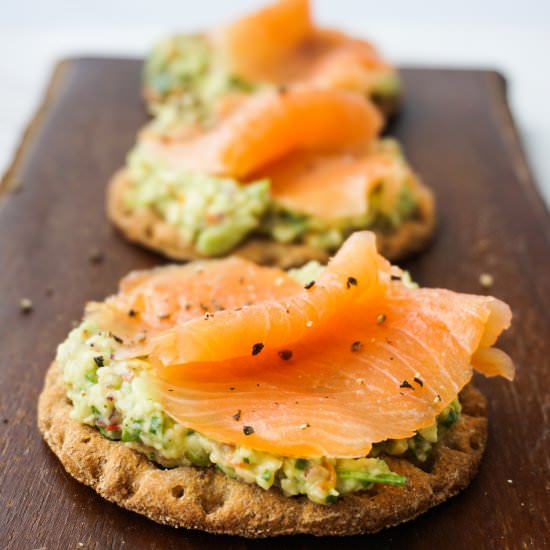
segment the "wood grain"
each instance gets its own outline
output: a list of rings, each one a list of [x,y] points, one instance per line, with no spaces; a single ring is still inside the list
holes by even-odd
[[[33,122],[15,163],[0,187],[8,191],[0,201],[0,541],[1,548],[101,548],[278,548],[283,544],[290,548],[441,548],[543,548],[550,545],[550,358],[550,219],[527,168],[507,105],[503,78],[491,71],[403,69],[406,97],[403,111],[389,131],[402,140],[411,162],[436,192],[441,220],[437,239],[429,251],[406,265],[422,284],[481,293],[478,278],[485,271],[496,279],[491,292],[511,304],[515,315],[513,327],[502,340],[502,347],[515,358],[519,372],[513,385],[503,380],[478,380],[490,401],[491,419],[488,449],[478,477],[467,491],[413,522],[374,536],[339,540],[297,537],[254,542],[166,528],[115,507],[69,477],[42,441],[35,424],[36,402],[47,366],[88,299],[100,299],[115,291],[118,279],[131,269],[149,267],[161,262],[160,258],[126,243],[109,225],[102,210],[106,180],[120,165],[146,115],[138,93],[140,64],[138,60],[69,59],[58,71],[42,112]],[[22,314],[18,303],[24,296],[32,300],[33,311]],[[103,263],[90,263],[89,256],[95,248],[105,253]]]

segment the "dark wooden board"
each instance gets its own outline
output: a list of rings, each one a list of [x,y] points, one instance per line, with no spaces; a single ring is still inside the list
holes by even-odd
[[[441,222],[433,248],[407,265],[422,284],[480,293],[478,278],[483,271],[495,275],[493,293],[511,304],[515,315],[513,327],[502,340],[502,347],[515,358],[519,372],[513,385],[503,380],[478,380],[490,400],[491,425],[488,449],[477,478],[468,490],[413,522],[373,536],[341,540],[298,537],[260,541],[215,536],[164,527],[108,503],[67,475],[36,429],[36,403],[46,368],[88,299],[100,299],[115,291],[119,278],[129,270],[160,264],[160,258],[124,242],[109,225],[103,211],[104,189],[109,176],[120,166],[146,116],[138,93],[140,64],[138,60],[74,59],[59,65],[44,105],[34,120],[3,185],[4,195],[0,207],[0,547],[5,548],[87,548],[277,548],[281,545],[300,549],[341,547],[406,548],[542,548],[550,544],[550,424],[550,219],[529,175],[506,102],[504,79],[492,71],[403,69],[406,97],[402,112],[390,130],[403,142],[411,162],[436,192]],[[106,261],[95,266],[87,259],[92,248],[104,251]],[[35,307],[27,316],[19,311],[19,299],[28,296]]]

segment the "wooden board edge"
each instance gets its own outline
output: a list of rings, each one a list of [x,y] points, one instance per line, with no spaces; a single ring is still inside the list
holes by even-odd
[[[507,81],[503,74],[494,70],[484,71],[486,80],[491,93],[495,100],[491,102],[492,114],[501,130],[500,134],[507,149],[518,181],[521,185],[534,213],[540,217],[540,224],[544,231],[544,237],[550,247],[550,213],[530,166],[525,152],[520,134],[508,100]]]
[[[0,205],[5,196],[10,192],[16,192],[21,184],[16,175],[21,164],[26,157],[26,153],[33,141],[50,107],[54,100],[67,72],[68,67],[72,64],[73,59],[62,59],[55,64],[47,85],[45,92],[34,114],[26,126],[19,141],[19,143],[9,165],[0,180]]]

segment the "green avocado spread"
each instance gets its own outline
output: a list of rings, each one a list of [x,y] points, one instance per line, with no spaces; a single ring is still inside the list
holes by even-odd
[[[248,237],[263,237],[287,244],[296,243],[305,244],[331,252],[337,249],[353,231],[363,229],[386,233],[396,231],[404,221],[414,219],[418,214],[414,177],[402,155],[399,145],[392,139],[384,138],[376,146],[391,156],[392,166],[388,173],[392,181],[381,179],[372,189],[368,197],[366,212],[360,216],[327,221],[305,213],[285,208],[272,197],[269,178],[248,182],[240,182],[233,178],[183,172],[164,165],[142,146],[138,144],[128,156],[127,163],[130,185],[125,196],[125,207],[130,210],[148,209],[165,222],[177,228],[182,241],[206,257],[226,254]]]
[[[72,403],[71,418],[98,429],[104,437],[131,447],[162,467],[169,468],[181,466],[214,467],[229,477],[258,485],[264,489],[277,487],[287,496],[304,495],[316,503],[329,504],[346,494],[367,489],[378,483],[400,485],[407,483],[407,478],[391,471],[384,459],[386,455],[405,456],[418,463],[425,462],[429,457],[434,444],[460,417],[460,405],[457,398],[444,409],[433,426],[420,430],[412,438],[386,441],[375,444],[369,456],[353,459],[319,457],[315,458],[283,457],[248,448],[215,441],[178,423],[164,412],[147,377],[150,366],[146,359],[116,360],[116,352],[122,344],[110,333],[101,331],[93,321],[85,319],[58,348],[57,361],[67,388],[67,394]],[[290,273],[299,280],[304,280],[321,268],[312,261],[303,268]]]
[[[167,223],[176,227],[183,241],[205,256],[217,256],[228,252],[238,244],[250,233],[259,227],[270,202],[269,185],[268,180],[260,180],[243,185],[230,178],[225,178],[206,175],[185,173],[162,166],[138,148],[129,154],[128,160],[129,178],[132,183],[126,197],[126,207],[132,210],[143,208],[150,208]]]
[[[214,49],[204,36],[187,34],[169,37],[158,43],[153,49],[147,59],[144,67],[143,78],[150,110],[156,117],[153,123],[154,128],[160,132],[169,132],[184,125],[197,123],[203,126],[209,126],[215,119],[215,105],[218,99],[232,92],[251,93],[261,85],[249,82],[227,71]]]

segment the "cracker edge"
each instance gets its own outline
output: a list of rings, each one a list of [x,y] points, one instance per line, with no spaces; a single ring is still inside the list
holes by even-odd
[[[174,260],[190,260],[207,258],[183,241],[176,227],[163,221],[152,209],[147,208],[131,211],[125,207],[124,198],[130,182],[126,168],[116,172],[108,184],[106,202],[107,216],[129,241],[142,245]],[[434,200],[432,192],[415,177],[413,183],[418,200],[419,219],[406,221],[393,234],[376,233],[378,251],[389,260],[400,260],[425,248],[430,241],[434,232],[436,223]],[[284,244],[268,239],[250,238],[231,252],[260,264],[274,265],[284,268],[299,266],[310,260],[317,260],[325,264],[330,255],[322,249],[300,244]]]
[[[463,412],[460,419],[433,450],[434,462],[429,474],[402,458],[386,457],[391,469],[408,477],[410,482],[403,487],[381,486],[369,491],[347,495],[334,504],[327,506],[316,504],[303,497],[286,497],[277,489],[264,490],[257,486],[231,479],[213,468],[180,467],[167,470],[158,468],[143,455],[121,443],[105,439],[96,429],[69,419],[71,407],[60,372],[55,362],[50,365],[38,406],[38,425],[47,444],[58,457],[67,472],[108,500],[160,523],[219,534],[237,535],[254,538],[293,534],[330,535],[353,535],[374,532],[412,519],[464,489],[476,474],[484,450],[487,437],[487,404],[482,394],[470,384],[461,393]]]

